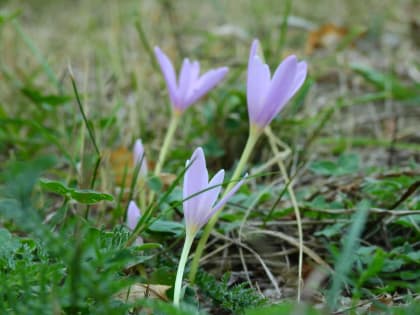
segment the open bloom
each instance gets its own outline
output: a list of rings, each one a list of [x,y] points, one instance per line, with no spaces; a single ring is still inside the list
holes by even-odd
[[[224,179],[224,170],[221,170],[209,181],[203,149],[199,147],[194,152],[190,160],[186,162],[187,169],[184,176],[183,193],[183,205],[185,221],[186,225],[187,235],[195,235],[200,228],[207,223],[210,218],[230,199],[243,183],[244,178],[240,181],[230,190],[226,196],[216,203],[216,201],[221,190],[221,185]]]
[[[131,200],[128,207],[126,224],[128,228],[132,231],[135,229],[141,217],[141,213],[140,210],[136,204],[133,200]],[[143,244],[143,238],[139,237],[135,240],[134,245],[139,245]]]
[[[247,96],[248,110],[251,123],[263,129],[270,123],[299,89],[305,80],[307,72],[307,65],[305,61],[298,62],[296,56],[292,55],[287,57],[283,61],[277,68],[272,78],[270,72],[268,65],[264,63],[262,59],[257,52],[259,44],[258,40],[254,40],[251,47],[248,66],[247,91]]]
[[[198,61],[191,61],[188,59],[184,59],[181,69],[178,82],[177,81],[175,70],[169,58],[163,53],[159,47],[155,47],[155,53],[165,79],[169,94],[170,100],[175,110],[182,112],[191,105],[196,102],[220,82],[228,71],[228,67],[223,67],[211,70],[200,76],[200,65]]]
[[[144,177],[147,175],[148,170],[147,165],[147,161],[145,157],[144,148],[140,139],[136,139],[133,150],[133,159],[135,167],[140,163],[141,163],[141,165],[139,171],[140,175]]]

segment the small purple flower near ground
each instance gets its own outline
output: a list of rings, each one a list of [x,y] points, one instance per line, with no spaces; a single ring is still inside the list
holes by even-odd
[[[223,67],[211,70],[200,76],[200,65],[198,61],[191,61],[188,59],[184,59],[180,72],[178,82],[177,80],[175,70],[169,58],[163,53],[159,47],[155,47],[154,51],[163,74],[167,85],[170,100],[174,109],[179,112],[182,112],[201,98],[219,83],[224,77],[228,71],[228,67]]]
[[[258,48],[259,44],[258,40],[254,40],[251,47],[248,66],[247,91],[247,99],[250,122],[263,130],[270,123],[299,89],[305,80],[307,73],[307,65],[305,61],[298,62],[296,56],[292,55],[285,58],[277,68],[272,78],[268,65],[264,63],[262,57],[258,55]]]
[[[133,200],[131,200],[128,207],[126,224],[128,228],[132,231],[135,229],[141,217],[141,213],[140,210],[137,205]],[[141,245],[143,244],[143,240],[141,237],[137,237],[137,238],[134,243],[136,245]]]
[[[187,234],[195,235],[200,228],[207,223],[210,218],[233,196],[243,183],[244,178],[237,183],[228,193],[226,196],[216,203],[218,197],[221,190],[221,185],[224,179],[224,170],[221,170],[209,181],[205,158],[203,150],[199,147],[194,152],[190,160],[185,163],[188,168],[184,176],[183,193],[183,207]]]

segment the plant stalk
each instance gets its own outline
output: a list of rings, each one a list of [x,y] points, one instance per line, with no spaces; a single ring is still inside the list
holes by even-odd
[[[179,306],[181,296],[182,286],[182,282],[185,266],[187,262],[188,256],[194,239],[194,235],[191,235],[193,234],[187,232],[182,252],[178,266],[175,284],[174,289],[174,299],[173,301],[175,306]]]
[[[262,131],[260,128],[254,125],[251,125],[249,135],[242,155],[229,184],[224,193],[222,198],[231,190],[239,179],[244,168],[250,157],[252,151]],[[205,246],[210,235],[217,221],[220,214],[224,207],[221,207],[214,215],[206,226],[200,239],[195,252],[190,271],[189,276],[190,283],[194,283],[196,274],[198,270],[200,259],[202,256]]]

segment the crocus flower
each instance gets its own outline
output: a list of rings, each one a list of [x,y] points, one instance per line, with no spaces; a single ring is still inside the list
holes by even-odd
[[[262,129],[270,123],[299,89],[305,80],[307,72],[307,65],[305,61],[298,62],[296,56],[292,55],[284,59],[277,68],[272,78],[270,72],[268,65],[264,63],[262,59],[258,54],[258,48],[259,44],[258,40],[254,40],[251,47],[248,66],[247,91],[247,99],[250,122],[258,127]]]
[[[244,178],[235,185],[221,200],[216,203],[224,177],[224,170],[221,170],[209,181],[203,149],[199,147],[194,152],[190,160],[186,162],[187,169],[184,176],[183,195],[183,204],[186,229],[186,236],[178,267],[174,288],[174,304],[179,305],[181,294],[182,280],[185,267],[190,250],[195,236],[198,231],[233,195],[243,183]]]
[[[188,59],[184,59],[180,72],[178,82],[174,68],[168,57],[163,53],[159,47],[155,47],[155,54],[164,76],[169,93],[170,100],[175,110],[179,112],[183,112],[187,108],[200,99],[221,81],[228,71],[228,67],[223,67],[211,70],[200,76],[200,65],[198,61],[191,61]]]
[[[183,207],[187,234],[194,235],[202,226],[206,224],[211,217],[230,199],[243,183],[244,178],[240,181],[230,190],[226,196],[216,203],[216,201],[221,190],[221,185],[224,179],[224,170],[221,170],[209,181],[203,149],[199,147],[194,152],[190,160],[186,162],[187,169],[184,176],[183,193]]]
[[[141,215],[141,214],[140,210],[136,204],[133,200],[131,200],[128,207],[126,224],[128,228],[132,231],[135,229],[140,219]],[[143,238],[139,237],[135,240],[134,245],[139,245],[143,244]]]
[[[148,170],[147,165],[147,161],[145,157],[144,150],[141,139],[137,139],[135,142],[133,150],[133,157],[134,165],[137,166],[141,161],[141,165],[139,171],[140,175],[144,177],[147,175]]]

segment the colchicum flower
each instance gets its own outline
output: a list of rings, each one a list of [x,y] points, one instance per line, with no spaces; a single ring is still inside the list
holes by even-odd
[[[155,47],[155,53],[159,64],[163,73],[167,86],[170,100],[175,110],[179,112],[182,112],[205,95],[222,80],[228,71],[228,67],[223,67],[211,70],[200,76],[200,65],[198,61],[191,61],[188,59],[184,59],[181,69],[178,82],[177,81],[175,70],[169,58],[163,53],[159,47]]]
[[[224,178],[224,170],[221,170],[209,181],[203,149],[199,147],[194,152],[190,160],[187,161],[186,166],[188,168],[184,176],[183,193],[183,207],[187,234],[195,235],[200,228],[207,223],[210,218],[233,196],[243,183],[244,178],[237,183],[229,192],[226,196],[216,203]]]
[[[138,164],[141,163],[141,165],[139,169],[139,174],[144,177],[146,176],[148,171],[147,162],[144,151],[144,148],[140,139],[136,139],[133,150],[133,159],[135,167],[138,167]]]
[[[194,238],[200,228],[209,221],[209,220],[233,195],[242,185],[244,178],[237,183],[220,201],[216,203],[224,178],[224,170],[221,170],[209,181],[203,149],[199,147],[194,152],[190,160],[186,162],[187,169],[184,176],[183,193],[183,205],[186,229],[186,236],[181,256],[178,267],[174,290],[174,304],[179,305],[181,295],[182,279],[189,252],[191,248]]]
[[[298,62],[296,56],[292,55],[287,57],[283,61],[277,68],[272,78],[270,72],[268,65],[264,63],[262,58],[258,54],[258,50],[259,44],[258,40],[254,40],[251,47],[248,66],[247,91],[247,99],[250,122],[263,130],[276,116],[299,89],[305,80],[307,73],[307,65],[305,61]]]
[[[135,229],[141,217],[141,213],[140,210],[136,204],[133,200],[131,200],[128,207],[126,224],[128,228],[132,231]],[[137,238],[134,243],[136,245],[141,245],[143,244],[143,240],[141,237],[137,237]]]

